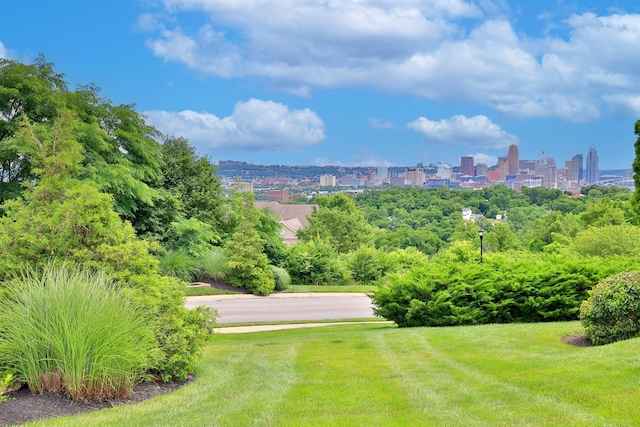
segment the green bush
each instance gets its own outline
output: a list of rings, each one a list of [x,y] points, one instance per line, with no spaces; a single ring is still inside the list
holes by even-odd
[[[297,285],[344,285],[348,278],[347,270],[337,253],[333,249],[330,244],[320,240],[314,240],[307,243],[300,242],[289,248],[286,266],[287,270],[291,276],[293,283]]]
[[[291,278],[289,274],[286,269],[272,265],[268,265],[273,274],[275,279],[275,290],[280,291],[286,290],[290,286],[291,282]]]
[[[638,260],[631,258],[573,258],[545,254],[537,256],[526,252],[509,252],[505,253],[488,253],[483,264],[453,262],[447,257],[436,259],[426,266],[411,269],[404,273],[388,275],[385,284],[375,291],[372,297],[375,306],[375,313],[402,326],[436,326],[470,324],[577,320],[580,305],[588,296],[588,290],[604,278],[624,270],[639,266]]]
[[[580,320],[585,330],[586,335],[594,345],[606,344],[640,336],[640,271],[625,271],[605,279],[593,288],[588,299],[581,304],[580,311]]]
[[[368,284],[379,281],[383,276],[387,269],[388,265],[385,253],[372,247],[364,245],[347,255],[347,265],[353,279],[358,282]]]
[[[16,373],[19,379],[27,384],[32,392],[66,392],[74,399],[102,399],[125,398],[130,395],[134,385],[144,377],[145,372],[155,365],[160,355],[143,309],[128,298],[103,274],[86,272],[79,269],[49,264],[40,274],[29,269],[12,281],[7,298],[0,301],[0,364]]]

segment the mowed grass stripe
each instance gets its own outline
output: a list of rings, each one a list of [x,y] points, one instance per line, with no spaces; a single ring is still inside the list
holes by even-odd
[[[430,344],[430,334],[434,329],[421,328],[403,331],[407,336],[399,342],[387,342],[386,347],[392,349],[393,353],[387,352],[387,358],[397,366],[408,367],[408,372],[402,374],[411,381],[408,391],[415,393],[426,388],[431,399],[424,399],[425,393],[420,396],[421,400],[431,403],[422,410],[430,417],[429,424],[436,425],[449,425],[453,420],[461,425],[487,426],[500,424],[525,426],[556,425],[604,425],[605,421],[587,413],[579,407],[557,400],[558,396],[547,397],[499,379],[494,373],[501,370],[499,363],[494,363],[492,369],[478,368],[467,362],[456,360],[463,353],[467,359],[484,356],[485,352],[462,340],[458,340],[457,345],[461,347],[450,353],[443,352]],[[398,363],[401,359],[418,356],[425,360],[421,367],[415,367],[409,363]],[[391,336],[395,341],[399,336],[395,334]]]
[[[379,330],[377,327],[364,327],[360,325],[341,327],[339,329],[323,328],[312,333],[307,332],[297,360],[297,371],[302,372],[296,385],[290,389],[290,394],[280,409],[280,417],[276,426],[358,426],[389,425],[394,422],[400,422],[404,425],[411,425],[413,420],[409,403],[400,390],[393,388],[392,375],[380,362],[374,343]]]

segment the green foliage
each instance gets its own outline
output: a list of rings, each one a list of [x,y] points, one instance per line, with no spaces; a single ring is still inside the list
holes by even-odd
[[[625,213],[623,206],[621,202],[613,202],[608,198],[603,198],[589,205],[587,209],[584,213],[580,214],[580,218],[586,227],[594,226],[595,227],[600,227],[608,225],[617,225],[626,224]]]
[[[190,282],[198,277],[200,271],[198,262],[195,258],[181,250],[169,250],[159,256],[159,273],[163,275],[175,277],[186,282]]]
[[[215,249],[208,252],[198,260],[200,267],[200,271],[203,278],[222,281],[226,279],[227,264],[229,257],[220,250]]]
[[[580,311],[580,320],[585,330],[586,335],[594,345],[606,344],[640,336],[640,271],[625,271],[605,279],[593,288],[588,299],[581,304]]]
[[[347,280],[347,273],[346,268],[332,247],[328,243],[321,241],[312,241],[308,243],[299,243],[289,248],[286,268],[291,276],[293,285],[344,285]]]
[[[211,225],[194,218],[191,218],[171,223],[166,244],[170,248],[183,251],[194,257],[198,258],[202,257],[221,244],[221,236]]]
[[[280,291],[286,290],[291,284],[291,278],[289,274],[285,268],[279,267],[272,265],[268,265],[273,274],[275,281],[275,290]]]
[[[501,252],[518,249],[520,245],[516,236],[510,229],[508,224],[501,222],[497,222],[492,224],[488,224],[485,228],[485,232],[483,240],[483,247],[488,251]]]
[[[570,242],[570,248],[577,253],[586,256],[596,256],[600,257],[615,256],[634,256],[640,253],[640,227],[626,225],[609,225],[602,227],[591,227],[578,233],[574,239]]]
[[[409,248],[396,250],[387,254],[388,271],[398,273],[406,271],[414,268],[427,266],[429,258],[423,253],[412,247],[407,247]]]
[[[347,263],[352,279],[363,284],[368,284],[379,281],[383,276],[388,268],[388,264],[386,258],[386,254],[380,250],[367,246],[362,246],[356,250],[347,255]]]
[[[639,260],[628,258],[593,258],[585,259],[554,255],[544,255],[535,257],[528,253],[511,253],[488,253],[483,264],[475,262],[459,262],[460,257],[442,256],[425,267],[414,268],[404,273],[388,276],[386,284],[374,293],[373,299],[377,314],[402,326],[435,326],[492,323],[576,320],[580,305],[587,297],[587,291],[605,277],[638,265]]]
[[[372,243],[374,232],[372,226],[367,223],[362,213],[358,211],[352,199],[343,193],[330,196],[321,196],[317,198],[319,208],[315,209],[309,219],[309,226],[298,231],[298,238],[304,242],[309,242],[313,240],[323,240],[329,243],[337,253],[347,253],[358,248],[362,245]]]
[[[162,164],[163,181],[162,185],[164,189],[179,198],[185,218],[194,218],[215,228],[219,227],[222,223],[221,196],[222,191],[220,182],[216,175],[216,169],[208,158],[198,156],[193,148],[185,138],[166,137],[161,147],[163,166]]]
[[[635,186],[635,191],[631,199],[631,204],[633,208],[635,215],[635,222],[636,224],[640,223],[640,120],[635,122],[634,130],[634,134],[638,136],[634,144],[635,153],[635,157],[632,166],[634,173],[633,177]]]
[[[402,249],[412,247],[417,249],[427,255],[432,255],[438,252],[444,244],[435,232],[425,229],[420,229],[416,230],[406,227],[399,229],[384,231],[376,235],[375,240],[375,247],[379,249],[385,250]]]
[[[15,136],[23,139],[23,147],[31,146],[33,151],[48,154],[44,156],[32,155],[33,169],[40,171],[40,180],[24,194],[24,200],[11,200],[3,205],[6,215],[0,219],[0,279],[7,279],[26,263],[37,269],[43,268],[47,261],[53,258],[68,261],[94,271],[103,270],[137,302],[141,304],[149,320],[160,353],[154,366],[153,373],[164,380],[183,379],[194,370],[199,348],[204,342],[206,331],[198,329],[203,321],[197,313],[184,308],[184,289],[180,280],[158,275],[158,261],[149,253],[150,243],[138,240],[130,224],[122,221],[113,209],[111,196],[100,192],[90,181],[79,181],[73,177],[79,146],[73,143],[74,116],[69,114],[46,124],[27,123]]]
[[[224,247],[224,251],[229,257],[226,267],[228,283],[236,287],[243,287],[257,295],[266,295],[272,293],[275,287],[275,281],[272,273],[268,266],[268,258],[263,251],[264,243],[254,226],[255,222],[252,216],[252,199],[246,199],[244,209],[244,219]]]
[[[32,392],[66,392],[74,399],[102,399],[125,398],[130,395],[133,387],[157,361],[158,353],[153,334],[143,309],[118,289],[102,274],[93,274],[74,268],[48,264],[41,273],[29,270],[12,280],[8,297],[0,301],[0,340],[1,356],[0,365],[8,367],[27,383]]]

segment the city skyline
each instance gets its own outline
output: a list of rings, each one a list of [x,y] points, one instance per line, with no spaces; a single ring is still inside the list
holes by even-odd
[[[27,1],[3,4],[3,25],[0,29],[0,58],[30,63],[42,52],[71,87],[94,83],[115,103],[131,104],[163,133],[187,138],[199,153],[214,160],[237,159],[260,164],[372,166],[405,166],[420,162],[457,164],[464,155],[491,166],[506,156],[509,145],[517,144],[520,159],[538,159],[543,151],[556,159],[559,167],[579,153],[586,159],[590,145],[598,148],[600,169],[629,169],[635,156],[633,126],[640,117],[640,62],[632,52],[640,52],[640,5],[632,0],[567,2],[556,0],[429,0],[295,1],[174,0],[95,2],[70,0],[64,3]]]

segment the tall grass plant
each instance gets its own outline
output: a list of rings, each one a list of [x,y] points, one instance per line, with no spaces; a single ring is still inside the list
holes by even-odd
[[[16,373],[17,377],[28,385],[32,392],[66,392],[75,400],[128,398],[134,385],[144,377],[144,373],[153,364],[155,343],[153,334],[139,308],[125,297],[103,273],[87,273],[79,268],[48,264],[41,273],[28,269],[10,283],[7,297],[0,301],[0,365]]]

